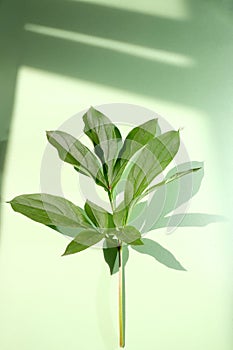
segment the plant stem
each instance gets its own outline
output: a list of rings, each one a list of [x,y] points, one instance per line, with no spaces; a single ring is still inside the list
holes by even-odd
[[[111,207],[112,211],[114,211],[114,202],[112,197],[112,193],[110,189],[108,192],[108,195]]]
[[[119,300],[119,327],[120,347],[124,348],[125,344],[125,309],[124,311],[125,301],[124,282],[124,276],[123,257],[123,248],[121,243],[120,241],[120,245],[118,247],[119,267],[119,296],[118,294]]]
[[[118,244],[118,253],[119,273],[118,299],[119,307],[119,344],[122,349],[125,345],[125,277],[124,273],[123,254],[123,248],[122,243],[119,239]],[[108,193],[108,195],[112,210],[113,213],[115,209],[115,205],[112,194],[112,192],[109,188]]]

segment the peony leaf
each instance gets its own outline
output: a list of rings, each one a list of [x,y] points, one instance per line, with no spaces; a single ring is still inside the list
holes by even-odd
[[[139,155],[131,169],[128,176],[127,180],[127,184],[125,192],[125,203],[129,204],[131,201],[141,195],[143,192],[149,185],[167,166],[171,162],[175,156],[179,148],[180,142],[179,131],[170,131],[162,135],[149,141],[145,147],[140,151]]]
[[[105,240],[106,244],[106,247],[103,248],[103,253],[105,261],[108,264],[110,271],[111,276],[119,271],[119,257],[118,252],[119,254],[119,248],[116,246],[112,246],[108,247],[107,239]],[[125,267],[129,257],[129,250],[127,245],[124,245],[122,248],[123,262],[123,267]]]
[[[64,253],[63,252],[63,256],[68,255],[74,254],[82,251],[92,246],[101,241],[104,237],[104,235],[93,229],[88,229],[79,233],[68,245]]]
[[[111,184],[113,177],[113,169],[119,153],[119,151],[122,146],[122,139],[121,134],[118,128],[111,122],[109,118],[99,111],[92,107],[84,114],[83,118],[85,126],[84,131],[87,136],[91,139],[95,148],[95,152],[102,162],[106,180],[108,181],[108,184]]]
[[[102,171],[101,165],[97,157],[84,145],[78,140],[71,135],[65,132],[61,131],[47,131],[47,138],[50,143],[57,149],[59,156],[63,161],[69,163],[73,165],[77,171],[85,175],[87,175],[93,178],[97,184],[107,189],[107,184]]]
[[[62,197],[41,193],[43,194],[27,194],[18,196],[9,202],[12,206],[13,210],[22,214],[37,222],[50,226],[57,226],[72,227],[76,228],[82,227],[87,228],[92,226],[86,216],[84,211],[73,203]]]
[[[175,174],[168,178],[165,178],[162,182],[158,183],[153,186],[149,188],[144,192],[142,194],[140,197],[140,199],[141,199],[158,188],[159,187],[167,184],[184,176],[193,172],[195,172],[203,168],[201,167],[197,167],[195,168],[194,168],[187,170],[175,173]]]
[[[88,200],[87,200],[84,207],[86,213],[95,226],[98,227],[106,229],[115,227],[113,220],[112,214],[111,214],[101,207]]]
[[[115,234],[119,240],[123,241],[125,243],[132,245],[143,245],[143,243],[141,239],[141,234],[135,227],[131,226],[124,226],[126,227],[119,228],[116,232]]]
[[[124,142],[122,149],[121,149],[116,163],[114,167],[114,178],[112,183],[112,187],[114,187],[120,179],[128,163],[135,154],[145,145],[152,139],[160,134],[160,129],[158,123],[158,119],[152,119],[132,129],[127,136]]]

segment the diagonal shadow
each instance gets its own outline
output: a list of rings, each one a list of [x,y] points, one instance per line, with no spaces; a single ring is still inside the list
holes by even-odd
[[[4,166],[6,158],[7,146],[11,123],[15,97],[15,89],[18,70],[21,63],[22,44],[22,40],[24,20],[24,12],[25,8],[23,3],[11,0],[7,1],[2,0],[0,3],[0,43],[1,47],[0,62],[0,94],[1,98],[0,109],[0,202],[2,202],[1,194],[4,177]],[[0,216],[1,214],[1,206],[0,208]]]
[[[182,209],[187,211],[187,205],[189,201],[198,191],[201,185],[204,173],[203,168],[197,172],[194,172],[162,187],[159,187],[152,197],[151,201],[138,203],[132,213],[130,219],[130,224],[136,227],[145,234],[150,231],[166,227],[168,234],[178,227],[202,227],[213,223],[226,221],[225,217],[217,215],[198,213],[186,213],[186,211],[182,212]],[[186,270],[176,259],[171,252],[167,250],[158,243],[151,239],[143,238],[144,245],[140,246],[132,246],[133,249],[142,254],[148,255],[152,257],[160,263],[170,268],[178,270]],[[190,163],[184,163],[174,168],[167,174],[166,179],[173,175],[177,171],[182,171],[190,167]],[[200,166],[203,164],[196,162],[192,162],[192,167]],[[176,214],[176,210],[181,208],[181,213]]]
[[[144,254],[148,255],[152,257],[157,261],[167,267],[177,270],[186,271],[186,270],[174,256],[173,254],[163,247],[158,243],[150,239],[144,238],[143,237],[143,241],[144,245],[140,246],[132,246],[133,249],[142,254]]]
[[[150,200],[139,203],[136,205],[130,217],[130,223],[144,233],[161,228],[167,228],[167,232],[171,233],[175,227],[187,227],[194,226],[198,227],[205,226],[212,223],[225,221],[224,216],[210,214],[196,213],[187,213],[188,205],[189,202],[192,198],[199,191],[204,174],[204,170],[202,169],[197,172],[194,172],[185,176],[157,189]],[[168,172],[166,179],[173,175],[177,171],[182,171],[192,167],[200,167],[204,165],[198,161],[189,163],[184,163],[177,166]],[[173,228],[172,230],[168,228]]]
[[[214,25],[213,20],[217,22],[216,18],[205,16],[205,24],[200,13],[203,2],[190,0],[186,2],[190,13],[190,18],[183,20],[168,19],[157,16],[139,13],[134,11],[112,8],[108,6],[87,3],[83,2],[61,1],[37,2],[28,2],[27,5],[25,22],[47,27],[102,37],[118,41],[190,56],[195,61],[195,66],[189,69],[184,67],[176,68],[162,63],[152,64],[146,60],[136,60],[132,57],[107,50],[77,43],[67,43],[67,40],[26,32],[24,44],[25,48],[24,53],[27,65],[46,70],[103,84],[112,86],[146,95],[182,103],[206,110],[206,106],[211,107],[216,101],[208,99],[213,91],[200,83],[209,79],[213,80],[213,66],[215,75],[214,80],[216,84],[214,92],[220,91],[219,79],[224,82],[222,74],[228,75],[228,71],[221,69],[221,74],[216,68],[220,66],[225,67],[218,59],[214,37],[221,38],[221,43],[226,44],[230,42],[233,29],[229,33],[229,28],[221,27]],[[233,47],[228,45],[226,49],[233,51]],[[209,60],[214,65],[210,67]],[[208,44],[208,53],[205,51]],[[56,13],[53,12],[56,5]]]
[[[190,19],[186,20],[173,19],[162,18],[159,16],[141,13],[133,10],[124,9],[117,8],[110,5],[106,5],[90,3],[79,1],[64,1],[58,1],[34,2],[32,1],[28,2],[27,7],[26,22],[54,28],[93,35],[132,44],[142,45],[140,46],[155,48],[173,52],[182,52],[186,54],[185,46],[190,47],[195,51],[195,47],[190,44],[188,36],[184,31],[184,26],[189,27],[191,23]],[[174,31],[180,37],[176,44],[173,39]],[[56,6],[56,13],[53,12]],[[163,32],[163,38],[161,35]]]
[[[208,214],[198,213],[188,213],[186,214],[179,214],[161,218],[154,226],[152,226],[150,230],[161,228],[170,227],[176,227],[178,223],[179,228],[180,227],[201,227],[206,226],[212,223],[216,223],[226,221],[226,217],[219,215]]]

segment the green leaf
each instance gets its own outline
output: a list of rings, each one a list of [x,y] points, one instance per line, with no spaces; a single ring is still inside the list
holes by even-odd
[[[193,168],[188,170],[175,173],[175,174],[168,178],[165,178],[162,182],[158,183],[151,187],[146,190],[140,197],[140,199],[141,199],[158,188],[159,187],[167,184],[184,176],[193,172],[195,172],[203,168],[199,167],[196,167],[198,168]]]
[[[114,243],[111,241],[113,240],[105,239],[105,241],[106,247],[104,248],[103,249],[104,258],[109,267],[111,276],[114,272],[114,268],[115,270],[117,265],[118,265],[118,269],[119,271],[118,253],[117,239]],[[112,242],[114,244],[112,247]]]
[[[143,239],[144,246],[133,246],[132,248],[140,253],[149,255],[154,258],[159,262],[164,265],[170,268],[177,270],[181,270],[186,271],[186,270],[176,259],[173,254],[163,247],[158,243],[150,239],[144,238]]]
[[[97,227],[108,229],[109,228],[113,228],[114,226],[112,214],[111,214],[101,207],[88,200],[87,200],[84,207],[86,213],[90,219],[94,224]]]
[[[129,213],[130,209],[130,205],[125,205],[124,201],[122,201],[114,211],[113,214],[113,220],[116,227],[122,227],[126,225],[126,223]]]
[[[132,245],[143,245],[143,243],[141,239],[141,234],[135,227],[131,226],[127,226],[118,229],[115,234],[116,234],[117,238],[125,243]]]
[[[131,169],[128,176],[124,199],[126,205],[130,205],[131,201],[140,196],[143,192],[149,185],[167,166],[173,159],[178,151],[180,143],[179,131],[170,131],[163,134],[158,137],[151,140],[148,143],[139,153],[139,155]]]
[[[61,226],[47,225],[46,226],[48,227],[63,235],[73,238],[76,237],[79,232],[83,231],[83,227],[75,228]]]
[[[10,203],[14,211],[18,212],[37,222],[50,226],[78,227],[92,227],[85,215],[85,213],[82,209],[75,205],[71,202],[62,197],[41,193],[43,194],[31,194],[21,195],[14,198]]]
[[[152,139],[160,134],[160,129],[158,123],[158,119],[152,119],[132,129],[127,136],[125,140],[122,148],[120,152],[116,163],[114,167],[114,177],[112,187],[116,185],[124,171],[124,170],[128,163],[135,154],[145,145]]]
[[[109,118],[99,111],[92,107],[84,114],[83,119],[85,126],[84,131],[86,135],[90,138],[93,143],[95,148],[95,152],[100,159],[103,165],[104,171],[108,180],[109,184],[112,182],[113,172],[113,168],[119,153],[119,151],[122,145],[122,139],[121,134],[118,128],[113,124]]]
[[[87,175],[93,178],[96,182],[98,184],[106,188],[107,188],[107,184],[102,171],[100,162],[96,156],[84,145],[78,140],[71,135],[65,132],[59,131],[47,131],[47,137],[49,142],[57,149],[60,159],[70,164],[74,165],[75,169],[82,174]]]
[[[147,145],[139,152],[134,164],[131,168],[128,175],[124,195],[124,199],[115,210],[113,216],[114,222],[116,226],[122,226],[126,225],[130,212],[132,208],[142,196],[141,195],[149,185],[167,166],[174,158],[179,148],[180,142],[179,131],[169,131],[149,141]]]
[[[116,246],[108,248],[108,247],[103,248],[103,253],[105,261],[108,264],[110,271],[111,276],[119,271],[119,264],[118,247]],[[123,267],[125,267],[129,257],[129,252],[127,244],[126,246],[125,244],[122,248]]]
[[[101,241],[104,237],[104,235],[93,229],[88,229],[79,233],[68,245],[64,253],[63,252],[63,256],[72,254],[80,252],[92,246]]]
[[[114,272],[115,266],[117,262],[118,256],[118,248],[116,247],[112,247],[114,248],[104,248],[103,250],[104,258],[109,267],[111,276]],[[119,267],[118,265],[118,269],[119,271]]]
[[[90,175],[88,171],[82,168],[82,166],[74,166],[74,168],[77,172],[89,177],[90,177]]]

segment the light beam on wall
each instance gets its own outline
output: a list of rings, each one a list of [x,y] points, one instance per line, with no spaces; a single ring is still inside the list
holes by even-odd
[[[183,67],[191,67],[195,65],[195,61],[191,57],[184,55],[162,50],[154,49],[132,44],[126,43],[120,41],[107,39],[105,38],[75,32],[71,31],[63,30],[56,28],[27,23],[24,28],[25,30],[43,35],[54,37],[71,41],[94,46],[111,50],[118,52],[124,53],[130,55],[140,57],[148,60],[162,62],[166,64]]]

